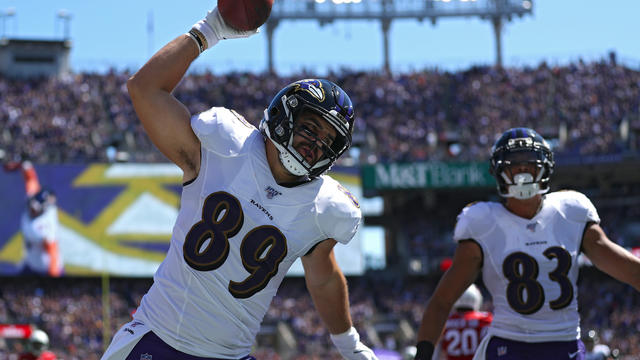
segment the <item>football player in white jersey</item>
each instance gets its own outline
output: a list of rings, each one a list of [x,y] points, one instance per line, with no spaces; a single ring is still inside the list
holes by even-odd
[[[453,237],[458,243],[453,263],[438,285],[425,310],[419,331],[416,360],[430,359],[453,303],[481,272],[484,283],[493,297],[494,319],[474,358],[494,360],[530,359],[581,360],[585,358],[585,348],[580,339],[580,333],[577,295],[578,255],[582,252],[600,269],[612,276],[640,290],[640,259],[608,239],[599,224],[600,219],[595,208],[586,196],[574,191],[561,191],[549,193],[549,180],[554,167],[553,155],[547,142],[533,130],[528,128],[514,128],[505,132],[493,146],[490,169],[497,182],[499,194],[504,198],[504,202],[478,202],[464,208],[458,218]]]
[[[285,87],[274,97],[257,129],[233,110],[219,107],[191,116],[185,107],[171,93],[200,52],[214,46],[219,40],[251,36],[255,31],[240,32],[227,26],[215,8],[188,33],[173,40],[156,53],[127,83],[135,110],[151,140],[171,160],[183,170],[183,186],[180,208],[167,255],[154,276],[154,283],[142,300],[133,320],[117,331],[102,360],[141,359],[165,360],[188,359],[252,359],[250,352],[264,316],[286,272],[297,258],[301,258],[305,273],[306,284],[319,315],[330,332],[330,337],[344,359],[377,359],[372,351],[362,343],[351,321],[346,280],[335,260],[333,249],[335,243],[348,243],[357,230],[362,215],[356,199],[338,183],[324,173],[350,146],[354,120],[353,106],[347,94],[337,85],[327,80],[311,79],[297,81]]]
[[[20,170],[24,179],[25,191],[27,198],[27,208],[23,213],[20,220],[20,226],[23,237],[23,245],[25,256],[21,274],[27,275],[40,275],[58,277],[62,275],[64,266],[57,237],[58,217],[55,194],[51,190],[43,188],[40,183],[36,170],[30,160],[15,161],[4,164],[5,171],[15,171]]]

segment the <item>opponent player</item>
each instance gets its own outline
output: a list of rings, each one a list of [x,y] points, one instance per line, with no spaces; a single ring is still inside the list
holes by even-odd
[[[163,153],[183,170],[183,188],[180,208],[167,256],[154,276],[154,282],[135,313],[133,321],[123,326],[116,334],[102,359],[253,359],[249,355],[261,322],[278,287],[292,263],[301,256],[308,290],[335,346],[345,359],[376,359],[371,350],[359,341],[359,336],[351,322],[346,281],[334,258],[333,247],[337,242],[348,243],[357,230],[362,215],[357,202],[339,183],[323,173],[349,148],[354,121],[353,106],[348,96],[338,85],[326,80],[311,79],[294,82],[278,92],[266,110],[259,131],[233,110],[217,107],[193,116],[171,93],[190,65],[203,50],[213,47],[219,40],[250,36],[256,31],[240,32],[228,27],[215,8],[186,34],[175,39],[161,49],[128,81],[128,88],[135,110],[151,140]]]
[[[53,192],[47,189],[43,189],[39,181],[35,168],[30,161],[17,161],[4,164],[5,171],[12,171],[21,170],[23,176],[27,198],[27,208],[21,218],[21,228],[25,254],[23,274],[33,274],[55,276],[60,276],[63,270],[63,263],[60,253],[57,238],[58,217],[56,203],[56,198]]]
[[[49,338],[47,334],[43,331],[39,329],[35,329],[31,334],[27,340],[26,348],[26,352],[20,354],[17,360],[55,360],[57,359],[56,355],[52,352],[48,350],[49,346]]]
[[[431,359],[433,348],[439,337],[452,304],[481,271],[484,282],[493,297],[494,307],[494,318],[486,336],[480,345],[474,359],[551,359],[584,360],[585,349],[580,337],[579,314],[577,310],[577,257],[581,251],[600,269],[612,276],[631,285],[640,291],[640,260],[621,247],[609,240],[599,225],[600,220],[594,207],[587,197],[575,191],[560,191],[543,195],[549,191],[549,179],[554,167],[553,155],[547,142],[533,130],[528,128],[514,128],[505,132],[493,146],[490,169],[497,181],[499,195],[505,198],[504,203],[490,202],[479,202],[466,207],[458,217],[453,237],[458,243],[452,267],[444,275],[427,305],[419,332],[416,359]]]
[[[472,360],[480,341],[485,335],[491,322],[493,317],[491,313],[479,311],[483,301],[482,295],[480,291],[476,286],[471,284],[453,305],[454,311],[446,321],[442,337],[440,341],[440,350],[447,360]]]

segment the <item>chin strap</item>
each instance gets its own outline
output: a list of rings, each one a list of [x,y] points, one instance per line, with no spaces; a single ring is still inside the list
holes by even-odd
[[[514,184],[508,186],[508,190],[510,197],[513,197],[517,199],[528,199],[536,195],[540,189],[539,184],[533,181],[533,175],[526,173],[521,173],[514,176]]]
[[[543,175],[545,169],[542,169],[535,180],[531,174],[527,173],[521,173],[514,175],[514,179],[512,183],[509,177],[504,171],[500,174],[507,184],[507,193],[499,193],[504,197],[511,197],[522,200],[531,198],[538,194],[543,194],[548,192],[549,188],[542,190],[541,191],[539,182]]]

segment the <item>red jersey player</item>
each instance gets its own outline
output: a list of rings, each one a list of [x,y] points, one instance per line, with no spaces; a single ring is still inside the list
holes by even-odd
[[[472,284],[454,304],[454,311],[449,317],[446,323],[441,340],[441,347],[440,351],[445,355],[447,360],[471,360],[473,357],[480,341],[485,334],[494,316],[490,313],[479,311],[481,305],[483,300],[482,295],[476,286]]]
[[[30,334],[27,345],[27,352],[20,354],[18,360],[55,360],[57,359],[56,355],[52,352],[48,350],[49,344],[49,338],[47,334],[42,330],[36,329]]]

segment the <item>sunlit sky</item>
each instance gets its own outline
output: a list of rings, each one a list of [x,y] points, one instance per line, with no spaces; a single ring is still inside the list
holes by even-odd
[[[74,71],[104,71],[110,67],[136,69],[164,44],[187,30],[211,8],[215,1],[191,0],[172,1],[156,0],[113,0],[106,2],[79,0],[5,0],[0,3],[3,34],[8,37],[31,38],[63,38],[66,23],[56,15],[63,8],[71,17],[67,24],[69,37],[72,41],[71,66]],[[637,19],[640,12],[640,2],[635,0],[598,1],[560,0],[533,0],[533,15],[515,19],[505,26],[503,37],[504,63],[508,66],[535,65],[545,60],[553,64],[565,63],[579,59],[596,60],[605,57],[609,51],[615,51],[621,61],[636,68],[640,67],[640,23]],[[274,38],[275,67],[281,74],[307,69],[323,74],[328,69],[344,67],[356,69],[380,69],[383,63],[382,36],[379,23],[374,21],[338,21],[322,27],[315,21],[286,21],[277,28]],[[445,18],[432,25],[429,21],[399,20],[392,23],[390,35],[391,67],[395,72],[426,68],[461,69],[477,64],[492,64],[495,59],[495,46],[492,28],[489,22],[473,18]],[[261,72],[266,70],[266,37],[264,32],[249,39],[224,41],[201,56],[194,64],[193,69],[210,69],[217,73],[235,70]],[[149,23],[153,24],[153,32],[148,31]],[[7,17],[7,12],[16,14]]]

